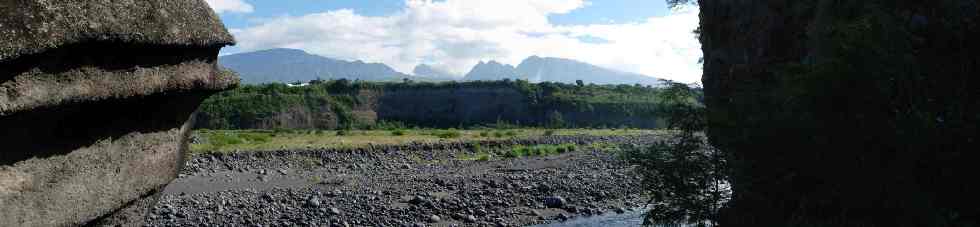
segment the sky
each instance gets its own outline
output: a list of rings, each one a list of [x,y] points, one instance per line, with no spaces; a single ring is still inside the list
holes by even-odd
[[[700,45],[693,32],[698,26],[698,10],[696,6],[687,6],[671,9],[661,0],[369,0],[206,0],[222,19],[239,44],[222,50],[222,55],[276,48],[293,48],[332,58],[384,63],[404,73],[410,73],[417,64],[426,64],[460,75],[464,74],[481,61],[493,60],[515,66],[529,56],[569,58],[621,71],[631,72],[688,83],[700,82],[701,68],[698,61],[702,55]]]

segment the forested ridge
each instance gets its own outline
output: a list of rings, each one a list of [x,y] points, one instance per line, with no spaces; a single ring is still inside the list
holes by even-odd
[[[399,124],[424,127],[468,127],[497,125],[501,124],[548,127],[586,127],[609,128],[619,127],[658,128],[663,120],[658,116],[661,88],[638,85],[596,85],[590,84],[532,83],[522,80],[455,82],[377,82],[338,80],[324,81],[314,81],[307,86],[291,86],[283,84],[246,85],[237,89],[219,94],[205,101],[198,114],[197,127],[213,129],[274,129],[278,128],[331,129],[373,128],[381,124]]]

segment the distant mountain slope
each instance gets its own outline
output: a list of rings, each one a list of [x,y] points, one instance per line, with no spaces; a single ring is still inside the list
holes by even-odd
[[[434,68],[432,66],[425,64],[420,64],[414,68],[413,73],[414,76],[419,78],[435,80],[456,80],[461,77],[448,72]]]
[[[512,79],[522,79],[534,82],[550,81],[551,82],[575,83],[577,79],[587,83],[604,84],[626,84],[663,85],[660,79],[640,74],[617,71],[600,67],[586,63],[568,59],[556,58],[543,58],[536,56],[531,56],[516,67],[491,61],[487,63],[482,62],[475,66],[466,76],[463,80],[498,80],[507,78]]]
[[[471,69],[471,70],[464,78],[464,80],[483,80],[488,81],[495,80],[510,79],[514,79],[518,78],[516,69],[511,65],[502,64],[498,62],[490,60],[492,61],[486,62],[481,61]]]
[[[531,56],[523,61],[516,69],[519,75],[524,76],[521,78],[534,82],[546,81],[568,83],[575,83],[578,79],[586,83],[605,84],[632,84],[655,85],[661,85],[662,81],[660,79],[640,74],[617,71],[600,67],[586,63],[568,59],[556,58],[543,58],[535,56]]]
[[[377,81],[382,80],[396,80],[410,76],[396,71],[387,65],[379,63],[367,63],[360,61],[345,61],[309,54],[301,50],[289,49],[271,49],[267,50],[223,56],[219,58],[219,64],[240,74],[243,83],[252,84],[279,82],[310,81],[318,78],[323,79],[339,79],[344,78],[352,80],[356,79]]]

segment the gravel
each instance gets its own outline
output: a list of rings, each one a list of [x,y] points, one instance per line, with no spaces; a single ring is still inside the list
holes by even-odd
[[[164,195],[148,217],[146,226],[423,226],[428,224],[471,226],[519,226],[546,223],[582,216],[600,214],[604,208],[642,204],[646,199],[635,193],[640,179],[614,154],[591,150],[586,144],[597,142],[624,144],[642,144],[656,142],[657,136],[554,136],[535,139],[488,142],[480,145],[486,150],[518,144],[550,144],[573,143],[581,145],[577,151],[554,156],[482,161],[461,160],[462,155],[471,155],[467,143],[418,143],[396,146],[374,146],[370,149],[282,151],[193,156],[182,173],[185,177],[177,179],[164,191]],[[282,174],[268,174],[267,169],[277,171]]]

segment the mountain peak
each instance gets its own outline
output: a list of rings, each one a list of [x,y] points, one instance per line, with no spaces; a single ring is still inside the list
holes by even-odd
[[[356,79],[367,80],[395,80],[409,76],[399,72],[384,64],[378,63],[366,63],[360,60],[352,61],[339,60],[311,54],[302,50],[282,48],[228,55],[219,57],[219,64],[240,74],[243,83],[249,84],[270,83],[286,83],[298,81],[308,81],[316,79],[339,79],[344,78],[352,80]]]
[[[466,80],[493,80],[510,79],[514,79],[518,78],[516,70],[513,66],[509,65],[502,64],[494,60],[489,60],[491,61],[485,63],[482,61],[473,68],[465,77]]]
[[[251,52],[247,53],[248,54],[300,54],[306,55],[310,54],[303,50],[298,49],[282,48],[271,48],[273,49],[268,49]]]

